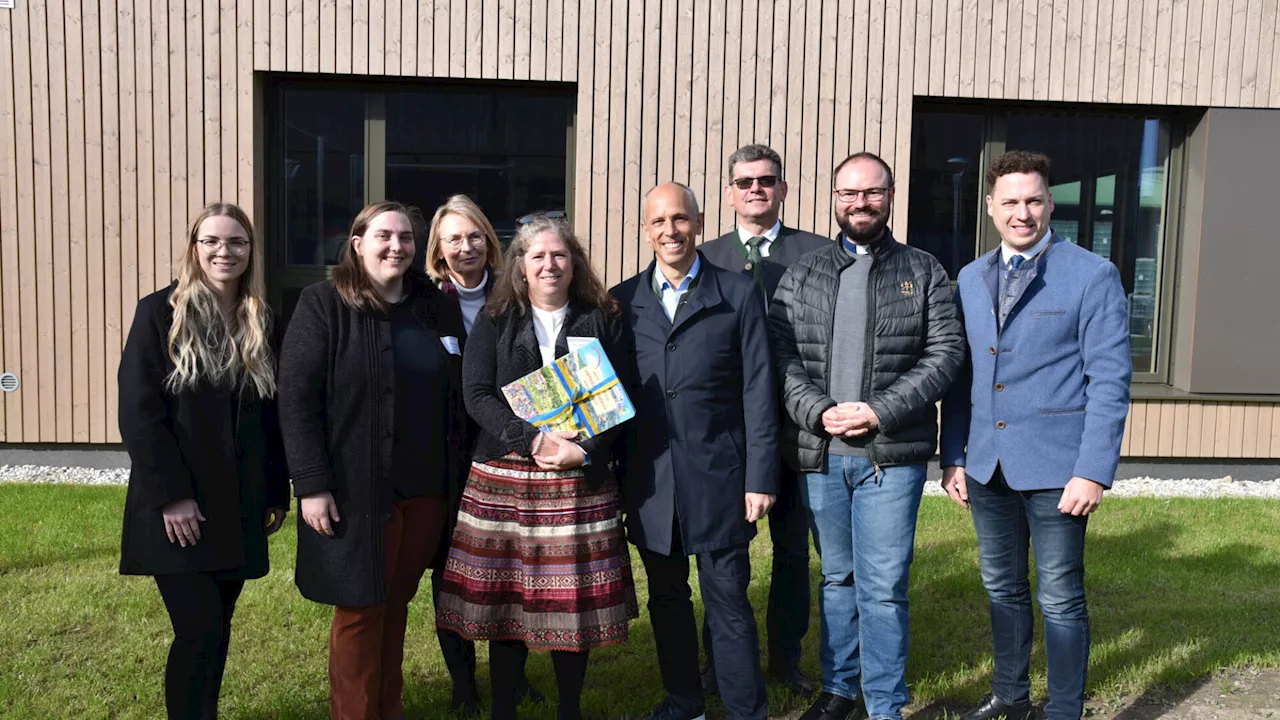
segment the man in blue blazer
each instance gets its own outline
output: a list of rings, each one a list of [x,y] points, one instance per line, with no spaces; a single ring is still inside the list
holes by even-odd
[[[786,269],[806,253],[831,245],[830,239],[782,225],[778,217],[789,187],[782,177],[782,159],[768,146],[754,144],[741,147],[728,157],[729,182],[725,188],[725,198],[735,209],[736,227],[720,237],[704,243],[699,250],[713,265],[732,271],[737,271],[761,284],[771,299]],[[808,697],[816,692],[815,684],[800,671],[803,639],[809,627],[811,600],[809,569],[809,531],[807,515],[801,501],[797,474],[784,466],[778,497],[768,516],[772,555],[766,626],[769,677],[786,685],[794,694]],[[704,626],[703,638],[709,661],[703,672],[703,691],[715,694],[717,685],[709,630]]]
[[[756,533],[755,522],[768,513],[778,491],[779,474],[777,393],[768,344],[763,291],[752,280],[709,264],[694,248],[703,223],[695,195],[684,185],[669,183],[653,188],[644,198],[643,231],[652,244],[656,259],[646,270],[613,289],[634,346],[638,385],[630,390],[638,414],[631,425],[620,468],[629,539],[639,548],[648,579],[650,613],[666,697],[652,714],[653,720],[693,720],[704,716],[705,702],[698,672],[698,637],[688,581],[690,555],[696,556],[702,597],[714,647],[720,694],[731,719],[767,719],[767,702],[757,643],[757,628],[747,593],[751,572],[748,544]]]
[[[994,160],[987,174],[987,209],[1001,236],[1001,246],[960,270],[957,300],[964,314],[969,349],[968,378],[956,385],[943,403],[941,438],[942,485],[956,503],[971,510],[978,541],[981,575],[989,597],[995,663],[992,693],[962,720],[1031,719],[1029,664],[1034,626],[1028,577],[1028,545],[1035,551],[1038,600],[1044,620],[1048,676],[1047,720],[1077,720],[1082,716],[1090,637],[1084,586],[1084,543],[1087,520],[1114,479],[1128,410],[1131,369],[1126,298],[1117,268],[1111,262],[1059,238],[1049,227],[1053,204],[1048,182],[1050,160],[1037,152],[1011,151]]]

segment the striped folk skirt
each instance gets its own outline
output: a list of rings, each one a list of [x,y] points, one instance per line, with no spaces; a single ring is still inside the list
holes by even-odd
[[[582,468],[561,472],[542,471],[532,460],[513,454],[484,463],[473,463],[462,498],[437,607],[437,624],[471,640],[522,641],[533,649],[581,651],[626,641],[629,621],[639,616],[616,483],[611,480],[594,489],[587,486]]]

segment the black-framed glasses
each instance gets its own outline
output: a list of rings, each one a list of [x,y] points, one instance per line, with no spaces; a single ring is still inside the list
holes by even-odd
[[[751,188],[753,184],[758,182],[761,188],[773,188],[778,182],[780,178],[776,175],[765,175],[757,177],[742,177],[731,180],[731,183],[740,190],[747,190]]]
[[[520,216],[516,219],[516,223],[520,225],[524,225],[529,223],[540,217],[544,217],[550,219],[566,219],[567,213],[563,210],[554,210],[550,211],[539,211]]]
[[[851,203],[857,200],[859,196],[863,197],[869,202],[879,202],[885,198],[890,188],[879,187],[862,190],[852,189],[835,189],[834,193],[839,200],[844,203]]]
[[[216,254],[220,248],[225,246],[231,253],[238,255],[248,252],[251,243],[246,239],[240,238],[234,238],[224,241],[211,238],[203,238],[196,241],[204,250],[210,254]]]

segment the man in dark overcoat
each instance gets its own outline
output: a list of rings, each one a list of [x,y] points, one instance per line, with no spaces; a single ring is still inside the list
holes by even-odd
[[[688,187],[670,182],[650,190],[644,198],[643,231],[654,249],[655,261],[644,271],[613,289],[634,346],[638,385],[631,388],[638,415],[631,425],[621,468],[629,538],[639,548],[648,578],[650,612],[666,696],[651,716],[656,720],[694,720],[703,716],[705,705],[698,672],[698,639],[689,583],[689,556],[696,556],[703,603],[711,633],[721,696],[732,719],[765,720],[767,707],[757,643],[757,628],[747,593],[751,572],[748,544],[756,532],[755,523],[769,511],[777,494],[779,477],[777,397],[768,344],[763,290],[747,277],[715,267],[694,249],[703,224],[696,197]]]
[[[779,154],[765,145],[751,144],[734,151],[727,160],[729,181],[724,188],[725,200],[735,208],[735,227],[720,237],[704,243],[698,250],[714,265],[750,277],[763,287],[767,297],[772,298],[786,269],[804,255],[832,244],[830,239],[781,224],[780,211],[788,191]],[[809,569],[809,521],[800,496],[798,475],[783,465],[778,498],[768,517],[772,554],[766,626],[767,675],[803,697],[816,693],[816,685],[801,672],[802,641],[809,627],[811,600]],[[718,692],[709,630],[704,626],[703,638],[709,661],[702,674],[703,692]]]

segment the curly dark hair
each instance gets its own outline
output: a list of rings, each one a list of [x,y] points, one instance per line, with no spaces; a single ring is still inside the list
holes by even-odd
[[[582,243],[564,219],[538,216],[519,227],[504,256],[504,271],[492,280],[494,286],[485,308],[491,317],[501,316],[513,308],[523,315],[530,307],[524,260],[532,239],[544,232],[554,232],[565,244],[570,254],[573,271],[569,289],[570,302],[589,308],[598,308],[609,314],[616,314],[619,309],[618,303],[608,292],[607,288],[590,266]]]
[[[989,191],[994,188],[995,183],[1000,177],[1011,174],[1023,174],[1038,173],[1048,186],[1051,161],[1049,157],[1041,153],[1023,150],[1012,150],[1003,154],[991,162],[986,174],[986,182]]]

